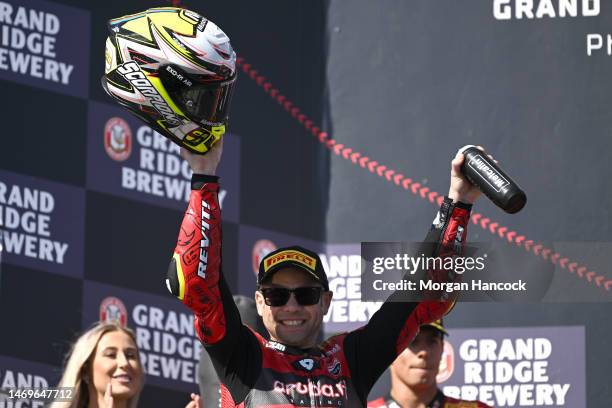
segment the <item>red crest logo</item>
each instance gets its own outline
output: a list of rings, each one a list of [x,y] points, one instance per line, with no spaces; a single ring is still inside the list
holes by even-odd
[[[108,323],[114,322],[119,324],[123,326],[127,326],[127,311],[125,306],[121,300],[115,297],[108,297],[103,299],[100,305],[100,321]]]
[[[121,118],[117,117],[113,117],[106,122],[104,132],[104,142],[105,150],[109,157],[114,160],[120,162],[127,160],[131,154],[132,148],[132,132],[127,122]]]
[[[253,247],[252,252],[252,267],[253,271],[257,276],[259,269],[259,265],[263,257],[277,249],[277,247],[272,241],[265,239],[261,239],[256,242]]]
[[[444,343],[442,357],[440,361],[439,371],[436,379],[439,384],[447,380],[452,376],[454,369],[454,350],[452,346],[449,342],[445,340]]]

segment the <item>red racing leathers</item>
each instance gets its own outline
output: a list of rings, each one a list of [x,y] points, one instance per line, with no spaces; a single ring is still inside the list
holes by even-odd
[[[197,335],[205,345],[220,379],[238,406],[249,407],[366,407],[368,393],[377,379],[414,337],[420,325],[439,319],[450,309],[452,303],[435,301],[415,303],[385,302],[365,326],[352,332],[338,335],[311,349],[298,349],[265,339],[241,323],[239,314],[222,273],[221,244],[221,213],[217,197],[218,190],[217,177],[194,175],[189,206],[184,217],[173,259],[169,268],[167,283],[169,290],[194,312]],[[439,254],[442,248],[460,249],[464,242],[471,206],[445,199],[426,240],[433,243]]]

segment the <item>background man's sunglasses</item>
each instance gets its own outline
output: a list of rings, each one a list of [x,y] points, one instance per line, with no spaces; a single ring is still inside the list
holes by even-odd
[[[266,305],[274,307],[284,306],[289,300],[291,293],[293,293],[298,304],[305,306],[313,305],[319,302],[322,291],[322,287],[300,287],[292,289],[276,287],[272,288],[261,288],[260,291],[264,297]]]

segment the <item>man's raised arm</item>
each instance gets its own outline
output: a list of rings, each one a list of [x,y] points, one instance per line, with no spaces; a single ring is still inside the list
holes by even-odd
[[[194,312],[196,333],[204,344],[215,344],[225,337],[228,323],[239,326],[239,316],[236,320],[237,311],[221,274],[221,212],[218,199],[219,184],[216,172],[222,153],[222,139],[205,155],[197,155],[182,149],[181,154],[188,162],[194,173],[191,183],[192,190],[188,207],[182,222],[176,247],[169,268],[166,283],[170,291]],[[228,312],[232,315],[228,322]]]
[[[376,380],[417,334],[419,326],[439,319],[451,309],[454,301],[400,302],[403,294],[399,291],[394,293],[372,317],[367,325],[347,335],[344,343],[348,361],[355,362],[351,370],[356,385],[364,401],[370,389]],[[466,240],[468,222],[472,205],[480,195],[480,191],[461,174],[460,169],[464,159],[463,154],[457,153],[451,164],[451,178],[448,196],[444,199],[426,239],[426,247],[432,251],[427,256],[452,256],[454,251],[460,251]]]

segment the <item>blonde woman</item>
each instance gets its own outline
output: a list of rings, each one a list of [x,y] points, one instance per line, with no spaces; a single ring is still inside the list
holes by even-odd
[[[134,333],[129,329],[114,323],[98,323],[79,337],[73,346],[66,365],[59,387],[74,387],[74,398],[69,402],[55,402],[50,406],[57,408],[137,408],[138,399],[144,383],[144,374]]]

